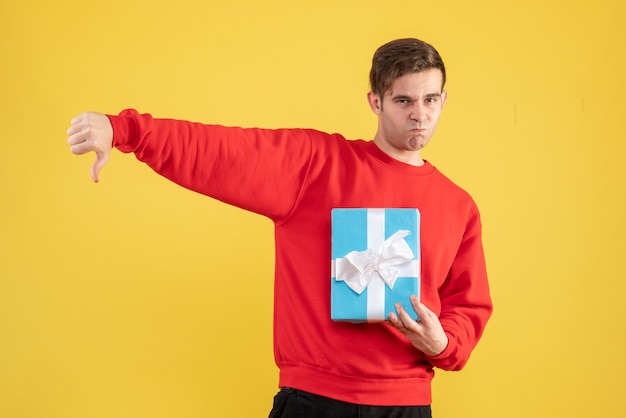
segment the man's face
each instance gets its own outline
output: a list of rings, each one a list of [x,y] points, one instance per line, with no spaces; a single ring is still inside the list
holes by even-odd
[[[438,69],[430,69],[417,73],[409,73],[397,78],[382,99],[377,95],[370,92],[368,96],[371,108],[379,118],[378,131],[374,140],[385,153],[399,160],[412,164],[421,162],[420,150],[426,146],[434,133],[447,96],[446,92],[442,90],[442,72]]]

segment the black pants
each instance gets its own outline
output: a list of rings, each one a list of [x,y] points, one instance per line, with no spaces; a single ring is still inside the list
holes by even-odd
[[[273,408],[268,418],[382,418],[432,418],[431,406],[374,406],[360,405],[339,401],[290,388],[282,388],[279,393],[275,396]]]

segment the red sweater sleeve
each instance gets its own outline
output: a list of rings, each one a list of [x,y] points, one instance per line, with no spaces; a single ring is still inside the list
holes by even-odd
[[[308,168],[311,151],[311,130],[283,130],[228,128],[218,125],[209,125],[169,119],[157,119],[148,114],[140,114],[134,110],[125,110],[117,116],[108,115],[114,130],[113,145],[122,152],[131,153],[161,175],[184,187],[215,198],[232,205],[264,215],[276,220],[288,216],[295,204]]]
[[[429,357],[429,361],[436,367],[446,370],[459,370],[463,368],[469,359],[471,353],[481,337],[487,322],[491,315],[493,307],[490,295],[483,249],[482,242],[480,217],[476,205],[471,205],[467,227],[449,272],[448,276],[439,291],[441,306],[440,320],[449,340],[447,348],[437,356]]]

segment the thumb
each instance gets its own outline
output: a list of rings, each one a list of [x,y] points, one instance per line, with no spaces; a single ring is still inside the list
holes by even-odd
[[[96,159],[93,164],[90,172],[92,180],[96,183],[100,182],[99,181],[99,173],[106,163],[108,162],[110,153],[108,152],[96,152]]]

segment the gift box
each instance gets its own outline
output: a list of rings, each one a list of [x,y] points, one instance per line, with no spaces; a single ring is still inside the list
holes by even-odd
[[[394,208],[379,209],[375,208],[338,208],[331,211],[332,244],[331,277],[331,319],[335,321],[362,322],[375,322],[387,320],[388,314],[395,311],[395,302],[401,302],[407,312],[416,320],[417,315],[411,305],[410,296],[416,294],[419,298],[420,282],[420,212],[416,209]]]

